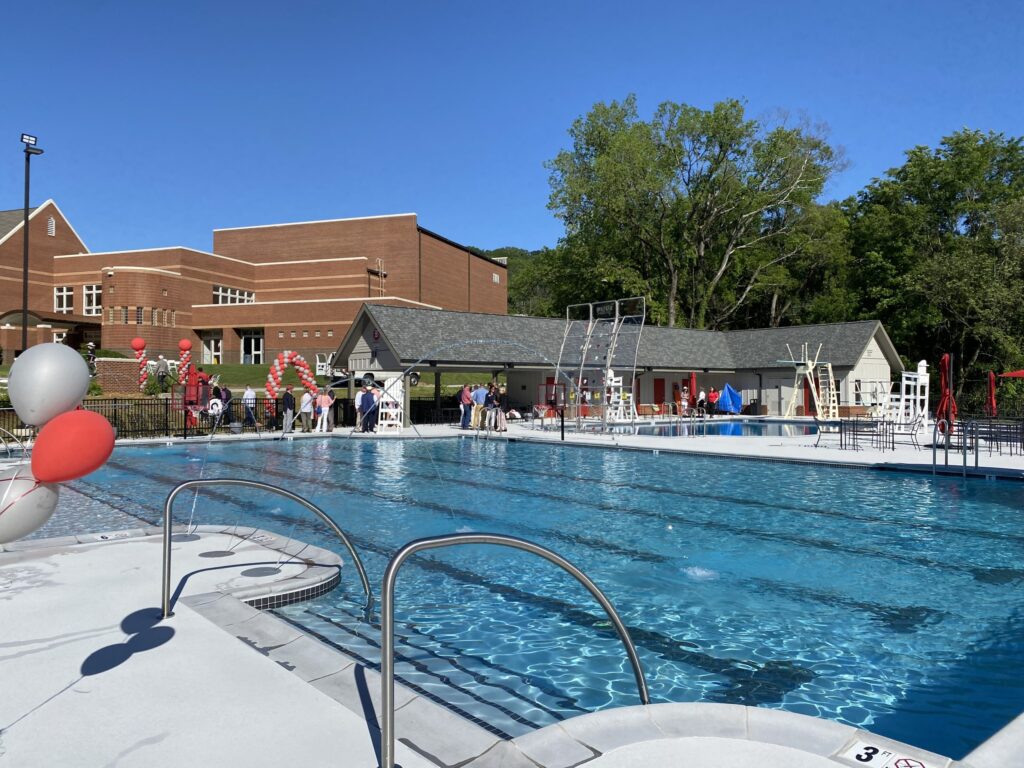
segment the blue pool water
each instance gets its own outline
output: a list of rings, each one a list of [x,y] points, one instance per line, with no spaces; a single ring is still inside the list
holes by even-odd
[[[817,434],[817,427],[812,423],[748,421],[735,421],[710,418],[693,421],[686,421],[669,424],[644,425],[636,427],[623,427],[612,430],[632,434],[675,437],[686,436],[731,436],[754,437],[793,437],[813,435]]]
[[[387,559],[400,545],[416,537],[461,531],[492,531],[530,538],[557,551],[586,571],[618,607],[638,646],[654,700],[730,702],[784,709],[838,720],[959,758],[1024,709],[1024,528],[1020,484],[936,479],[926,476],[634,452],[474,440],[376,441],[334,439],[118,449],[105,469],[68,485],[56,516],[39,535],[122,527],[157,521],[166,494],[175,483],[193,477],[246,477],[282,485],[307,496],[332,514],[362,552],[376,591]],[[399,675],[409,683],[511,736],[587,710],[638,703],[630,668],[598,605],[564,573],[536,557],[495,547],[474,546],[432,551],[409,561],[398,579]],[[306,512],[277,497],[232,489],[207,489],[196,503],[196,522],[256,525],[339,550],[324,528]],[[379,630],[360,620],[361,593],[353,569],[345,569],[341,588],[318,599],[277,610],[278,614],[375,665],[379,660]],[[183,494],[175,519],[184,523],[191,510],[191,494]]]

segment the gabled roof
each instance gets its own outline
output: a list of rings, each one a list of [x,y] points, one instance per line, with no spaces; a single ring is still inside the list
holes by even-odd
[[[24,215],[24,208],[0,211],[0,239],[4,239],[9,233],[19,225],[23,223]],[[30,215],[36,211],[38,207],[34,208],[30,208]]]
[[[564,319],[435,310],[366,303],[339,347],[339,351],[350,347],[364,317],[374,325],[397,358],[406,365],[422,359],[442,365],[478,365],[484,369],[506,365],[554,367],[558,360],[565,327]],[[838,367],[854,367],[874,337],[893,370],[902,370],[900,359],[879,320],[725,332],[644,326],[637,356],[637,367],[659,370],[750,370],[791,367],[778,362],[788,358],[787,343],[794,354],[799,355],[801,345],[807,343],[812,357],[821,343],[820,359]]]

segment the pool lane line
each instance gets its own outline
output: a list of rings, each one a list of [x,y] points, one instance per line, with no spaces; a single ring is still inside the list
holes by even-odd
[[[986,530],[900,520],[882,519],[821,507],[804,507],[792,504],[777,503],[742,497],[682,490],[635,482],[626,482],[519,467],[514,467],[504,464],[499,468],[507,473],[540,477],[582,483],[589,486],[598,485],[638,491],[645,491],[691,499],[708,500],[753,507],[816,515],[865,523],[871,525],[885,525],[929,532],[950,533],[967,537],[984,538],[997,541],[1011,540],[1024,545],[1024,534],[1002,533]],[[465,464],[454,459],[437,458],[436,462],[467,468]],[[423,458],[413,454],[402,458],[422,462]],[[469,469],[489,469],[484,465],[470,465]],[[857,467],[866,471],[874,471],[867,467]],[[689,454],[680,453],[673,455],[684,456]],[[925,480],[924,476],[913,479]],[[451,479],[458,483],[462,479]]]
[[[619,503],[584,500],[534,489],[530,490],[501,485],[491,482],[482,483],[465,477],[452,482],[496,492],[502,491],[531,498],[542,498],[556,502],[621,514],[625,513],[658,521],[678,523],[731,534],[740,537],[748,536],[771,542],[782,541],[804,547],[827,551],[847,553],[882,559],[888,564],[896,561],[911,565],[969,575],[981,583],[1003,584],[1024,579],[1024,570],[1010,567],[991,567],[949,563],[893,551],[884,551],[855,546],[849,543],[839,544],[828,540],[804,537],[791,533],[771,532],[724,522],[635,508]],[[450,506],[404,496],[395,496],[331,481],[334,485],[350,491],[408,505],[449,510]],[[567,535],[549,528],[543,528],[554,538],[565,540]],[[222,461],[222,465],[238,469],[248,469],[245,465]],[[434,480],[419,473],[406,471],[403,475]],[[609,543],[599,543],[601,547],[613,551],[616,546]],[[345,459],[337,459],[337,463],[351,466],[355,464]],[[891,543],[895,548],[907,542],[897,539]],[[468,518],[481,513],[465,512]],[[279,472],[278,476],[288,478],[287,474]],[[657,553],[643,553],[653,557]],[[568,539],[579,540],[574,535]],[[633,555],[643,560],[643,555]]]
[[[777,685],[769,677],[776,669],[794,670],[790,674],[795,688],[816,677],[814,673],[792,662],[783,660],[769,660],[765,662],[723,659],[684,646],[699,649],[692,641],[677,640],[654,630],[628,625],[630,635],[637,643],[669,660],[717,674],[733,682],[732,691],[738,691],[739,700],[731,697],[730,701],[755,705],[763,703],[779,703],[791,689]],[[541,608],[553,614],[558,614],[571,623],[614,636],[613,630],[600,618],[559,600],[505,585],[495,585],[481,579],[480,575],[419,555],[411,558],[409,562],[428,570],[442,573],[459,582],[473,586]],[[350,537],[361,550],[375,553],[387,560],[394,552],[350,532]],[[300,529],[316,534],[315,522],[283,513],[277,516],[289,522],[297,521]],[[225,502],[248,511],[247,507],[235,498],[208,490],[210,497],[218,496]],[[758,691],[766,693],[776,690],[780,691],[778,698],[763,698],[752,695]],[[748,680],[760,671],[768,673],[769,680]],[[147,477],[161,480],[161,476],[148,473]],[[175,483],[176,479],[163,477],[164,482]]]
[[[801,600],[866,613],[870,619],[880,621],[895,632],[906,633],[911,618],[915,617],[922,622],[933,622],[948,614],[944,612],[924,606],[892,606],[855,600],[838,593],[832,593],[811,589],[802,585],[790,584],[774,580],[745,578],[738,580],[737,587],[754,584],[759,589],[782,595],[788,599]],[[465,516],[478,520],[484,517],[474,513],[466,512]],[[595,548],[593,542],[575,542],[579,545]],[[439,507],[437,511],[445,511],[451,507]],[[423,506],[422,502],[410,502],[418,505]],[[224,496],[225,500],[234,501],[229,497]],[[328,481],[332,486],[337,484],[333,481]],[[276,470],[266,470],[271,474]],[[388,502],[393,500],[385,497]]]

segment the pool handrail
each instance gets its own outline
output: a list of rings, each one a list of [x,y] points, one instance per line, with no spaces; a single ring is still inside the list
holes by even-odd
[[[947,420],[943,418],[935,419],[933,426],[932,449],[932,474],[936,475],[937,457],[937,446],[939,430],[939,424],[944,425],[943,433],[948,437],[944,441],[945,465],[948,466],[948,456],[949,442],[948,438],[949,424]]]
[[[22,452],[23,457],[28,455],[28,450],[19,437],[12,432],[4,428],[0,428],[0,441],[2,441],[4,449],[5,449],[9,459],[12,455],[5,436],[11,437],[18,445]]]
[[[634,645],[624,624],[606,596],[582,571],[553,551],[527,540],[501,534],[483,533],[449,534],[417,539],[407,543],[391,558],[383,575],[380,616],[381,636],[381,677],[380,768],[395,768],[394,695],[394,593],[398,572],[405,560],[420,551],[466,544],[491,544],[510,547],[535,554],[560,567],[574,577],[601,604],[624,646],[634,673],[641,703],[645,705],[650,704],[650,698],[642,667]]]
[[[343,543],[351,555],[366,594],[366,613],[370,613],[373,606],[373,597],[366,571],[360,558],[348,537],[329,515],[305,498],[287,490],[271,484],[250,480],[230,478],[209,478],[183,481],[173,488],[166,499],[164,507],[163,538],[162,599],[161,597],[162,618],[167,619],[172,615],[170,600],[171,562],[171,539],[172,531],[171,514],[174,500],[179,493],[187,488],[218,485],[238,486],[268,491],[292,500],[314,513]]]

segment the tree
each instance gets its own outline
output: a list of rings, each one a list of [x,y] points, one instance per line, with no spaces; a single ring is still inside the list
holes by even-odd
[[[943,139],[936,149],[918,146],[907,153],[907,161],[867,187],[849,207],[855,282],[862,316],[882,319],[898,348],[908,351],[911,359],[937,359],[944,351],[955,354],[959,395],[969,379],[981,379],[985,369],[1019,365],[1024,359],[1020,338],[1024,328],[1024,254],[1020,246],[1024,220],[1024,148],[1020,139],[965,129]]]
[[[605,269],[613,279],[648,296],[653,318],[674,327],[681,316],[690,327],[718,327],[765,282],[771,269],[796,254],[761,247],[796,229],[837,164],[836,154],[824,140],[805,128],[770,127],[746,118],[743,105],[735,100],[719,102],[710,111],[666,101],[648,123],[639,118],[633,95],[621,102],[600,103],[570,128],[573,148],[561,152],[548,164],[552,189],[549,206],[566,224],[565,245],[573,252],[590,252],[603,261],[613,259],[619,267]]]

